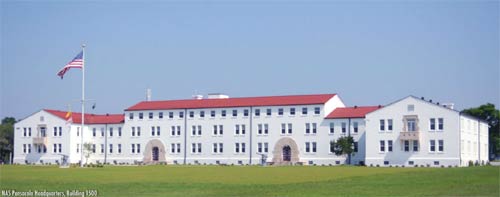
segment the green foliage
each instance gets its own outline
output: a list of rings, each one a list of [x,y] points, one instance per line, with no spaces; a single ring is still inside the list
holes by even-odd
[[[7,117],[2,120],[2,124],[0,126],[0,161],[5,162],[9,162],[8,159],[10,159],[10,155],[13,150],[14,133],[14,129],[15,119],[11,117]]]
[[[0,166],[0,190],[33,191],[97,190],[100,196],[252,196],[499,196],[498,180],[499,168],[494,166],[459,168],[377,168],[344,166],[340,167],[302,166],[277,167],[239,166],[173,166],[169,165],[141,166],[108,166],[92,168],[70,168],[62,169],[57,166],[17,166]]]
[[[487,121],[489,125],[489,143],[492,148],[493,146],[493,154],[498,155],[500,155],[500,129],[499,125],[500,121],[500,110],[496,109],[494,104],[488,103],[486,104],[485,104],[475,108],[471,108],[463,110],[462,113]]]
[[[330,151],[334,152],[337,155],[346,155],[350,154],[354,152],[354,141],[352,137],[353,136],[345,136],[337,139],[337,141],[330,141],[331,147],[334,149]]]

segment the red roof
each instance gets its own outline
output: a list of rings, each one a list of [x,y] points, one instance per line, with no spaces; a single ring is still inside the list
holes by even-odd
[[[353,107],[337,108],[329,114],[326,118],[327,119],[346,118],[364,118],[366,114],[381,108],[381,106],[362,106],[360,107]]]
[[[85,124],[119,124],[124,122],[124,115],[122,114],[108,114],[104,115],[90,114],[85,114]],[[52,110],[48,109],[43,110],[58,117],[66,120],[66,117],[67,111]],[[81,124],[81,113],[72,112],[72,117],[73,123]]]
[[[275,106],[298,105],[325,104],[330,99],[337,94],[317,94],[315,95],[302,95],[280,96],[252,97],[231,98],[213,99],[200,99],[178,100],[154,101],[146,101],[140,102],[129,108],[125,111],[144,110],[177,109],[213,108],[238,107],[261,106]]]

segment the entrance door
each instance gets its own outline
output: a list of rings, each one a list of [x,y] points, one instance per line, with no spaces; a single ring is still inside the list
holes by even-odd
[[[159,148],[157,147],[153,147],[152,150],[152,160],[154,161],[158,161],[159,159]]]
[[[291,161],[291,150],[290,146],[284,146],[282,151],[283,153],[283,161]]]

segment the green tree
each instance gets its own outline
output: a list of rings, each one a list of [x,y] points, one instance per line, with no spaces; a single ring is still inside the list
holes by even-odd
[[[339,156],[342,155],[347,155],[348,157],[348,163],[350,163],[350,156],[354,151],[354,141],[352,136],[345,136],[337,139],[337,141],[330,141],[331,146],[331,152],[332,152],[336,153],[334,154]]]
[[[16,121],[15,118],[9,117],[7,117],[2,120],[2,124],[0,126],[0,162],[10,162],[11,159],[10,156],[13,151],[14,131],[14,125]]]
[[[500,117],[500,110],[496,109],[494,104],[488,103],[486,104],[485,104],[475,108],[471,108],[463,110],[462,113],[470,115],[486,121],[488,122],[489,126],[489,137],[490,153],[496,156],[500,155],[500,131],[499,127]]]

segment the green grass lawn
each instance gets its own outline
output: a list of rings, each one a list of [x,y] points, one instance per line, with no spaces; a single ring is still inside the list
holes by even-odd
[[[100,196],[336,196],[340,195],[363,196],[500,196],[499,190],[500,168],[491,166],[483,167],[451,168],[379,168],[342,166],[338,167],[315,167],[305,166],[283,167],[229,166],[109,166],[102,168],[75,168],[63,169],[53,166],[0,166],[0,190],[32,191],[37,190],[57,191],[76,190],[97,190]]]

